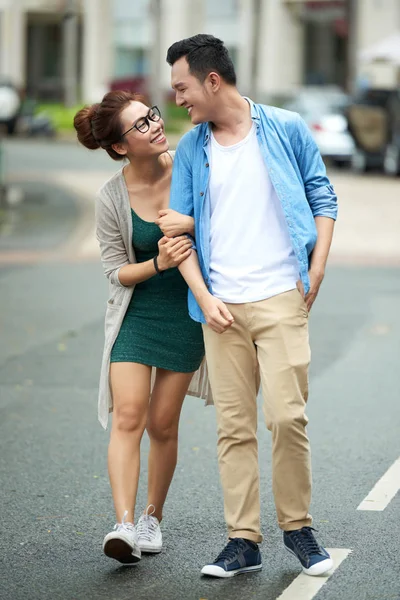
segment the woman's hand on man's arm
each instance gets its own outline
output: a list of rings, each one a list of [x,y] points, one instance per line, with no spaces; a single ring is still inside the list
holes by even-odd
[[[171,209],[159,210],[159,217],[155,222],[160,228],[164,235],[170,238],[185,234],[189,234],[194,238],[194,221],[193,217],[185,215]]]
[[[185,236],[179,236],[171,239],[164,236],[158,243],[158,252],[155,265],[154,258],[147,261],[138,263],[125,265],[120,268],[118,277],[121,284],[127,287],[140,283],[149,279],[155,275],[171,268],[178,267],[181,262],[185,260],[190,256],[192,244],[190,239]],[[157,263],[158,272],[156,268]]]

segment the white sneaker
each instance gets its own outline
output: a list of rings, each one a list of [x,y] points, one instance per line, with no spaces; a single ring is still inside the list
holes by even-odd
[[[138,535],[135,526],[131,523],[125,521],[128,511],[125,511],[122,522],[115,525],[114,530],[106,535],[103,542],[103,550],[106,555],[107,556],[116,560],[125,565],[132,565],[138,562],[141,558],[141,553],[138,542]]]
[[[154,505],[149,505],[146,510],[146,511],[139,519],[137,525],[138,542],[141,551],[147,553],[157,553],[161,552],[162,546],[162,535],[158,519],[152,514],[156,511]]]

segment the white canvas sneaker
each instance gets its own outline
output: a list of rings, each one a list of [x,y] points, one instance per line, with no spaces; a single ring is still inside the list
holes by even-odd
[[[103,550],[106,555],[107,556],[116,560],[125,565],[135,565],[141,558],[141,553],[138,541],[138,536],[136,528],[132,523],[126,522],[128,511],[125,511],[122,522],[115,525],[114,530],[106,535],[103,542]]]
[[[149,505],[146,510],[146,511],[139,519],[137,525],[138,542],[141,551],[147,553],[159,553],[162,549],[162,535],[158,519],[153,515],[155,511],[154,505]]]

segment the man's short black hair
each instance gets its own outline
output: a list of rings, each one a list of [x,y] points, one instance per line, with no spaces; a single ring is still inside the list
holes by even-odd
[[[169,65],[172,65],[181,58],[185,56],[188,63],[190,73],[203,82],[209,73],[214,71],[220,75],[225,82],[232,85],[236,85],[236,75],[233,63],[227,49],[224,45],[223,41],[211,35],[205,34],[199,34],[174,43],[168,50],[166,59]]]

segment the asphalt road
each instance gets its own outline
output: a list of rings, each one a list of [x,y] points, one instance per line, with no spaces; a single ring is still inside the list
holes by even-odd
[[[101,554],[102,539],[115,523],[106,467],[107,434],[97,422],[97,386],[103,338],[103,318],[108,288],[99,265],[93,261],[0,266],[0,600],[234,600],[251,599],[276,600],[296,579],[300,571],[295,559],[285,552],[276,522],[270,483],[270,439],[260,411],[260,467],[262,476],[263,572],[227,580],[211,580],[200,577],[201,566],[216,556],[226,541],[217,465],[214,409],[188,397],[185,403],[181,422],[179,462],[166,507],[163,531],[165,546],[160,556],[146,557],[133,569],[120,568]],[[400,493],[381,512],[357,511],[357,507],[400,454],[400,322],[398,317],[400,292],[399,268],[330,267],[310,320],[312,353],[311,390],[308,410],[314,477],[312,512],[319,539],[329,548],[348,549],[352,551],[314,598],[318,600],[400,600],[399,518]],[[138,510],[144,507],[148,442],[144,438]],[[51,243],[59,243],[55,232]]]
[[[55,599],[201,599],[277,598],[298,574],[298,565],[284,551],[275,518],[270,488],[269,437],[260,419],[260,458],[262,474],[263,525],[266,539],[262,546],[264,572],[227,581],[203,580],[198,569],[220,551],[225,535],[216,461],[214,408],[204,408],[199,400],[187,399],[182,416],[179,464],[166,509],[164,527],[165,550],[159,557],[145,558],[134,570],[119,569],[101,554],[101,540],[113,524],[111,496],[106,471],[107,435],[96,422],[96,390],[102,342],[102,318],[106,288],[97,265],[46,265],[0,271],[1,320],[0,405],[0,505],[1,599]],[[313,362],[309,413],[314,473],[313,517],[320,537],[328,547],[353,549],[351,554],[318,594],[318,600],[388,600],[400,597],[399,524],[400,496],[395,497],[384,512],[359,513],[355,508],[399,455],[399,385],[400,327],[398,316],[400,286],[398,270],[334,269],[330,271],[311,319]],[[147,440],[145,441],[138,507],[145,503]],[[44,291],[50,282],[52,292]]]

